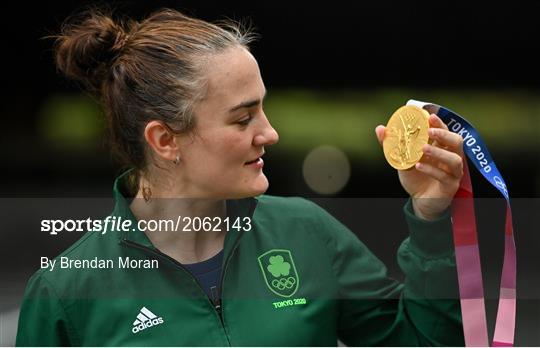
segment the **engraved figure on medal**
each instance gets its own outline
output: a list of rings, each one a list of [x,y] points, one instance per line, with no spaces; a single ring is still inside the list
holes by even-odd
[[[387,140],[384,141],[383,146],[388,161],[394,168],[404,170],[412,167],[422,157],[423,153],[422,148],[424,143],[428,143],[427,129],[429,126],[427,120],[427,112],[417,108],[413,108],[408,105],[397,110],[390,119],[387,126]]]
[[[403,128],[403,133],[400,128],[398,133],[399,135],[398,146],[397,151],[399,155],[399,161],[402,166],[411,163],[411,146],[414,141],[417,137],[421,128],[419,125],[414,126],[415,116],[410,114],[406,114],[404,118],[403,115],[399,115]]]

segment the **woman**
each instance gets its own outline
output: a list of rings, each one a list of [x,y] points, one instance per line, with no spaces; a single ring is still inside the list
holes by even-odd
[[[253,36],[231,23],[221,27],[186,16],[174,10],[160,10],[143,21],[115,22],[107,15],[92,10],[81,20],[65,26],[57,41],[56,60],[59,71],[80,82],[103,102],[116,150],[132,168],[117,179],[114,186],[116,206],[111,216],[134,222],[185,219],[172,231],[153,231],[136,228],[105,233],[89,232],[56,260],[119,260],[115,267],[59,268],[39,271],[30,279],[21,312],[16,345],[70,345],[115,346],[172,345],[176,346],[249,345],[335,345],[338,339],[349,345],[463,345],[448,207],[462,176],[461,138],[449,132],[435,115],[430,116],[433,144],[425,146],[426,157],[416,169],[398,173],[402,184],[412,198],[404,209],[411,236],[402,244],[398,256],[407,279],[404,285],[387,277],[385,267],[349,230],[319,207],[303,199],[263,196],[269,184],[263,172],[265,148],[279,141],[262,108],[266,92],[257,63],[247,46]],[[204,217],[211,218],[213,228],[196,231],[188,225]],[[137,267],[127,267],[120,260],[140,261]],[[380,142],[384,137],[384,126],[375,129]]]

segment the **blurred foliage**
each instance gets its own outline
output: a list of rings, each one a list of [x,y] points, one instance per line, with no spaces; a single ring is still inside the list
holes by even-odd
[[[525,147],[531,147],[532,152],[540,150],[540,96],[524,90],[422,90],[396,89],[325,91],[292,89],[288,90],[270,89],[265,104],[265,111],[270,121],[280,135],[280,142],[275,146],[283,151],[301,154],[323,144],[336,146],[346,152],[351,158],[362,159],[380,159],[381,151],[375,136],[374,129],[378,124],[385,124],[393,112],[412,98],[441,104],[457,112],[469,120],[478,130],[491,150],[502,147],[507,150],[518,152]],[[43,139],[66,150],[90,150],[100,143],[103,133],[105,122],[97,103],[89,97],[82,95],[57,95],[48,99],[41,108],[38,125]]]
[[[86,95],[59,95],[51,96],[42,106],[38,116],[38,131],[42,139],[50,145],[70,151],[90,151],[99,146],[104,130],[104,120],[98,103]]]
[[[470,90],[420,90],[384,89],[365,91],[340,91],[270,90],[265,105],[265,111],[269,119],[280,135],[280,142],[277,146],[285,151],[304,152],[322,144],[333,145],[342,149],[352,158],[370,159],[379,158],[381,150],[375,137],[374,128],[380,124],[385,124],[394,111],[406,103],[409,98],[443,105],[457,112],[473,124],[491,149],[503,147],[509,151],[518,151],[524,147],[532,147],[530,151],[538,151],[540,147],[540,96],[527,91],[513,90],[488,91]]]

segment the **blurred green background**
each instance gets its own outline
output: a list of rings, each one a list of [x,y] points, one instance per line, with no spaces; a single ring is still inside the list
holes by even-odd
[[[514,183],[519,182],[517,196],[531,197],[539,195],[540,180],[538,169],[540,162],[540,97],[535,93],[526,90],[512,89],[489,90],[467,89],[435,89],[429,90],[394,88],[384,88],[369,90],[341,90],[291,89],[275,88],[269,90],[264,107],[269,120],[280,135],[279,143],[267,149],[269,164],[264,169],[272,179],[271,193],[290,195],[299,194],[320,194],[317,190],[305,185],[301,164],[309,152],[322,145],[331,146],[343,151],[353,172],[342,188],[329,192],[334,195],[364,196],[375,192],[355,187],[354,179],[365,180],[361,173],[372,173],[374,184],[387,188],[383,195],[399,195],[400,189],[392,182],[383,183],[384,177],[391,172],[385,163],[382,151],[374,135],[374,128],[379,124],[385,124],[392,113],[410,98],[444,105],[465,117],[478,129],[503,175],[509,174],[507,181],[512,195]],[[114,162],[103,164],[110,158],[105,137],[105,121],[97,102],[84,94],[56,94],[44,100],[38,111],[37,124],[39,148],[47,153],[56,154],[61,158],[80,158],[82,162],[94,163],[98,168],[107,165],[115,166]]]
[[[282,151],[300,154],[322,144],[331,144],[345,151],[353,159],[371,162],[380,158],[380,149],[373,146],[373,130],[377,124],[385,124],[391,114],[410,98],[444,105],[468,119],[478,130],[490,149],[516,152],[540,149],[540,96],[523,90],[480,91],[476,90],[409,90],[396,88],[367,91],[350,90],[338,91],[321,91],[302,89],[275,89],[269,91],[265,104],[265,111],[269,119],[280,135],[280,141],[276,146]],[[69,151],[92,151],[100,146],[105,124],[98,105],[94,100],[83,95],[55,95],[44,102],[39,113],[39,129],[42,143]]]
[[[540,146],[540,95],[521,90],[478,91],[474,90],[432,90],[381,89],[370,91],[347,90],[341,91],[318,91],[303,89],[277,89],[269,91],[265,103],[265,111],[270,121],[280,134],[280,142],[275,146],[290,153],[302,153],[322,144],[331,144],[341,149],[354,159],[373,161],[379,158],[380,150],[373,146],[373,130],[379,124],[384,124],[396,109],[405,104],[408,98],[441,104],[457,112],[469,120],[477,129],[490,148],[495,151],[502,149],[513,152],[538,150]],[[84,95],[55,95],[45,101],[39,113],[39,133],[44,143],[68,151],[94,151],[101,143],[105,125],[101,111],[96,101]]]

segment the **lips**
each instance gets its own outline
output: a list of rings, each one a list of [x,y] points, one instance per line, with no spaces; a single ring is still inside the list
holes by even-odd
[[[258,155],[259,156],[247,162],[245,162],[245,165],[247,165],[255,163],[261,159],[261,158],[264,154],[264,151],[262,154]]]

